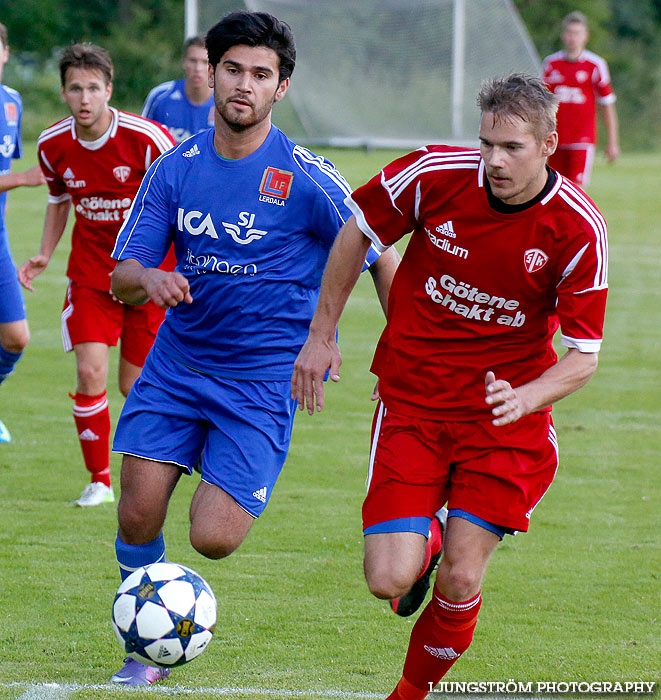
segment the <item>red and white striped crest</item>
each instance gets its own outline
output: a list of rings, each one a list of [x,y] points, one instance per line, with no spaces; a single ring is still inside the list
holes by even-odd
[[[117,180],[123,183],[127,181],[131,170],[129,166],[118,166],[113,169],[113,173]]]
[[[536,248],[525,250],[524,257],[524,264],[525,268],[529,273],[533,273],[539,270],[545,266],[548,260],[548,256],[541,250]]]

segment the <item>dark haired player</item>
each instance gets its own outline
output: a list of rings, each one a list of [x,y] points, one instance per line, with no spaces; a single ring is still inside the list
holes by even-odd
[[[165,545],[162,530],[170,497],[182,473],[191,473],[201,457],[201,480],[191,502],[190,542],[197,551],[212,560],[228,556],[240,545],[267,504],[287,455],[296,405],[290,396],[290,379],[294,360],[304,341],[317,300],[321,278],[330,248],[349,213],[343,202],[351,190],[331,163],[292,142],[271,123],[271,107],[285,96],[295,61],[294,39],[288,25],[265,13],[238,12],[228,15],[208,32],[209,83],[215,93],[215,128],[192,136],[156,163],[147,174],[130,215],[119,235],[113,255],[119,262],[113,274],[113,292],[126,303],[139,305],[148,299],[169,310],[142,373],[125,404],[115,435],[114,450],[123,454],[117,557],[123,577],[138,567],[165,559]],[[167,676],[170,670],[150,668],[126,658],[124,667],[111,681],[141,686]],[[369,267],[384,305],[398,259],[396,254],[388,252]],[[178,260],[176,272],[166,273],[156,268],[173,240]]]

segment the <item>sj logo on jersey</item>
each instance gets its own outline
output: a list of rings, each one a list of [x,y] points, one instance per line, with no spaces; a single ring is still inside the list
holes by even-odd
[[[280,206],[284,206],[284,200],[288,199],[293,181],[293,173],[268,166],[264,171],[259,190],[261,195],[259,201],[269,202]]]
[[[113,169],[113,173],[116,178],[119,182],[123,183],[127,181],[129,177],[131,169],[129,166],[118,166]]]
[[[536,272],[544,267],[548,261],[548,256],[540,249],[535,248],[525,251],[524,256],[524,265],[526,270],[530,273]]]
[[[17,105],[13,102],[6,102],[4,105],[5,118],[8,126],[15,126],[18,122],[18,110]]]

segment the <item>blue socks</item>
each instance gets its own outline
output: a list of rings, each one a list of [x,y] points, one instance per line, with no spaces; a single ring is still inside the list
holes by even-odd
[[[12,373],[17,363],[21,357],[23,353],[16,353],[8,351],[0,345],[0,384]]]
[[[120,570],[122,581],[124,580],[139,567],[158,562],[165,561],[165,545],[162,531],[157,538],[150,542],[138,545],[130,545],[125,543],[117,536],[115,544],[117,558]]]

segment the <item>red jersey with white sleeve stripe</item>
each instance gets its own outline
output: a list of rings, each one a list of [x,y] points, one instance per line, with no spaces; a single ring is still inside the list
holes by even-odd
[[[573,183],[550,169],[548,190],[538,202],[503,213],[490,204],[485,168],[479,151],[443,146],[429,146],[396,160],[346,200],[361,230],[382,251],[413,231],[389,295],[387,324],[376,349],[371,371],[379,376],[379,391],[386,407],[403,414],[435,420],[492,420],[491,409],[485,402],[484,378],[487,369],[516,387],[536,378],[558,361],[551,340],[560,325],[562,345],[591,353],[600,349],[607,288],[607,254],[606,223],[592,201]]]
[[[73,116],[64,119],[43,131],[38,139],[38,158],[49,188],[48,203],[58,203],[71,199],[75,213],[71,250],[67,271],[68,277],[77,284],[108,292],[110,288],[110,276],[116,263],[110,256],[119,230],[128,214],[143,177],[152,162],[174,145],[174,141],[165,127],[144,118],[110,107],[112,114],[111,126],[105,134],[94,142],[81,141],[77,135]]]
[[[560,146],[583,143],[595,144],[597,136],[597,125],[596,104],[611,104],[617,99],[612,90],[610,75],[607,63],[603,58],[590,51],[584,50],[576,61],[569,61],[562,50],[546,57],[543,63],[543,79],[549,88],[559,99],[559,105],[557,119],[557,128]]]

